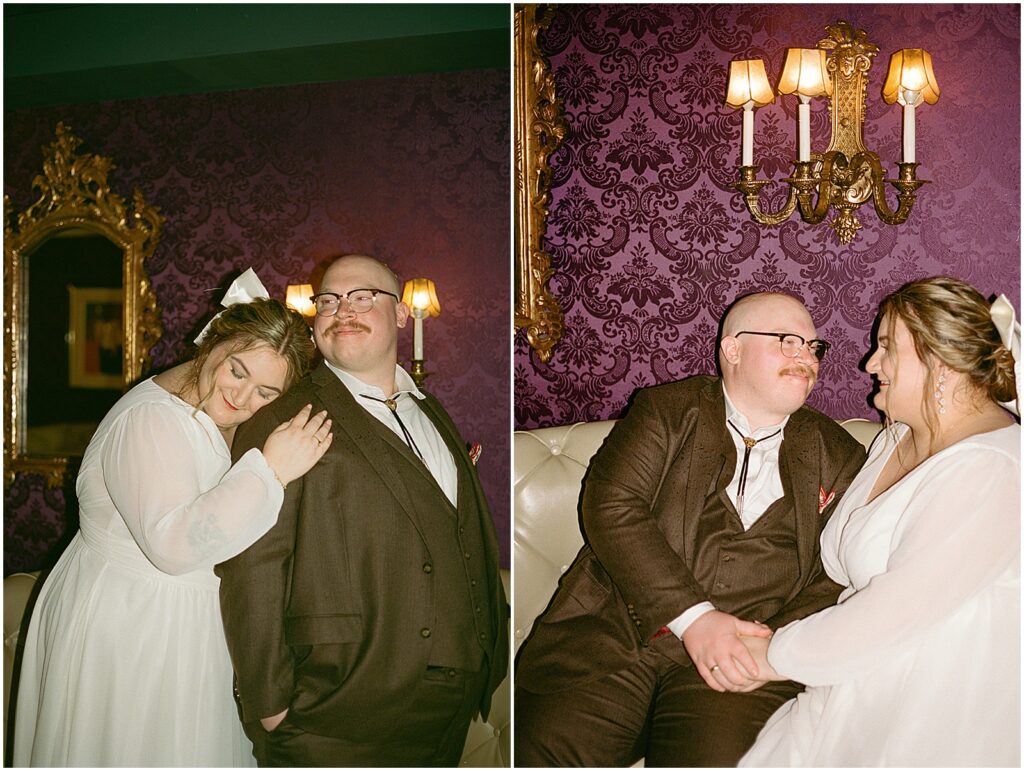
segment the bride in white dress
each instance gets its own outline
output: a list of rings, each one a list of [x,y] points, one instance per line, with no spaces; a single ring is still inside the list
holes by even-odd
[[[205,329],[195,358],[136,386],[118,401],[101,423],[87,449],[77,481],[81,528],[42,586],[27,635],[15,717],[14,763],[18,766],[253,766],[251,746],[243,733],[232,694],[232,669],[222,628],[214,565],[248,548],[276,522],[285,484],[307,472],[331,444],[330,421],[306,408],[269,437],[262,451],[253,448],[232,466],[230,448],[235,428],[307,371],[314,351],[303,318],[274,300],[258,299],[229,306]]]
[[[1017,400],[1012,347],[1019,358],[1019,328],[1004,297],[992,308],[1009,312],[1008,329],[1016,328],[1016,344],[994,324],[984,297],[958,279],[932,278],[909,284],[883,300],[877,348],[866,366],[880,386],[874,402],[892,424],[876,440],[863,467],[822,534],[822,559],[829,576],[846,587],[836,605],[778,630],[770,641],[744,637],[767,679],[792,679],[807,685],[806,691],[781,707],[767,723],[740,766],[1020,766],[1020,427],[999,404]]]

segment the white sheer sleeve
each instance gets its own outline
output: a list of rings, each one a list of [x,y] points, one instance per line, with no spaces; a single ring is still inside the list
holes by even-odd
[[[114,504],[142,551],[157,568],[173,575],[211,566],[234,556],[250,546],[275,524],[284,493],[258,448],[249,451],[221,476],[217,472],[230,462],[208,445],[211,441],[201,426],[188,424],[196,418],[157,402],[136,406],[118,418],[106,438],[100,461],[105,485]]]
[[[892,504],[902,507],[889,547],[888,567],[843,602],[778,630],[770,645],[768,659],[780,674],[810,686],[833,684],[856,678],[871,670],[896,648],[933,631],[935,626],[955,613],[958,608],[1020,558],[1020,457],[988,446],[973,445],[936,459],[928,469],[904,478],[899,495],[892,496]]]

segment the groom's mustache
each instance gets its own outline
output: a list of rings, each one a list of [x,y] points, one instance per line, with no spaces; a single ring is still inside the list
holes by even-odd
[[[348,330],[361,331],[369,333],[371,331],[369,327],[356,321],[350,321],[348,322],[337,322],[333,324],[326,330],[325,334],[331,334],[339,330]]]
[[[794,365],[783,368],[780,372],[781,375],[802,375],[808,378],[812,383],[816,381],[816,375],[813,369],[804,365]]]

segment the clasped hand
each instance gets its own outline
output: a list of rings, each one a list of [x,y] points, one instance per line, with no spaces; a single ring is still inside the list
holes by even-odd
[[[773,631],[760,622],[745,621],[720,611],[709,611],[695,620],[683,634],[682,641],[698,672],[709,686],[717,692],[749,692],[761,687],[765,682],[785,679],[778,675],[767,661],[767,649]]]

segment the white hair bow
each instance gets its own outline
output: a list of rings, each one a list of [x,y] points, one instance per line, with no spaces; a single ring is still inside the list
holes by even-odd
[[[1017,386],[1017,399],[1012,402],[1003,403],[1001,405],[1015,414],[1020,415],[1019,407],[1020,403],[1021,373],[1021,327],[1015,318],[1015,310],[1005,295],[1001,294],[991,305],[990,314],[1004,345],[1010,352],[1014,360],[1014,372]]]
[[[227,308],[238,303],[248,303],[257,298],[269,298],[269,294],[252,268],[249,268],[233,281],[221,302],[222,307]],[[212,318],[194,340],[197,345],[205,338],[212,324],[224,311],[220,311]]]

